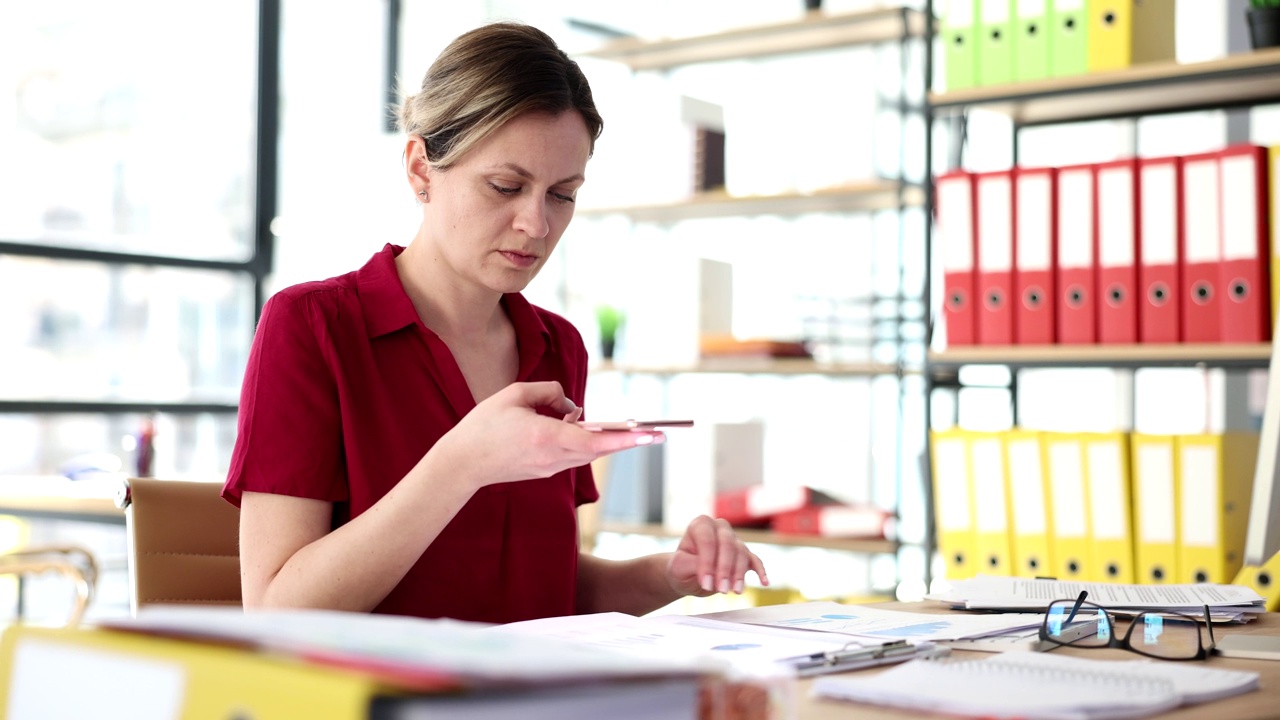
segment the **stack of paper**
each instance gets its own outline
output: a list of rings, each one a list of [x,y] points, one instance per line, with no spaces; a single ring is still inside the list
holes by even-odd
[[[1083,590],[1087,593],[1087,601],[1117,612],[1168,611],[1199,615],[1207,604],[1215,621],[1247,622],[1254,614],[1265,612],[1265,600],[1252,588],[1236,585],[1203,583],[1199,584],[1151,585],[1065,581],[979,575],[971,579],[954,581],[952,589],[946,592],[928,595],[927,599],[945,602],[958,609],[1017,612],[1030,612],[1042,610],[1053,600],[1075,600]]]
[[[1062,720],[1066,718],[1093,720],[1142,717],[1184,705],[1201,703],[1258,689],[1259,673],[1208,668],[1203,665],[1145,660],[1109,661],[1048,654],[1016,653],[968,661],[912,662],[872,676],[860,675],[822,678],[814,683],[813,693],[819,696],[964,716]]]
[[[1043,615],[1020,613],[966,615],[908,612],[829,602],[811,602],[793,604],[766,606],[706,614],[698,617],[734,622],[830,633],[865,642],[903,640],[914,642],[930,641],[941,642],[991,636],[1018,630],[1037,628],[1043,623]]]
[[[319,664],[365,671],[386,679],[416,684],[451,684],[462,688],[511,683],[555,683],[593,680],[696,675],[707,670],[706,664],[690,657],[642,658],[578,644],[547,640],[536,642],[513,635],[486,632],[487,624],[320,610],[262,610],[244,613],[240,608],[155,606],[142,609],[135,618],[111,618],[100,624],[112,629],[173,637],[228,642],[305,659]]]
[[[786,670],[804,676],[847,670],[944,654],[946,650],[928,642],[906,643],[878,638],[856,639],[845,635],[723,621],[701,616],[667,615],[636,617],[620,613],[593,614],[532,620],[494,627],[488,632],[564,641],[631,654],[640,658],[671,659],[700,658],[733,674],[768,674],[771,665],[775,672]]]

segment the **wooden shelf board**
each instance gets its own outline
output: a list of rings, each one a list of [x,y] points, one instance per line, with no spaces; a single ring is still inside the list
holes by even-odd
[[[701,374],[737,374],[804,375],[809,374],[833,376],[872,376],[897,374],[898,368],[892,363],[832,363],[820,362],[810,359],[792,358],[744,357],[737,358],[725,357],[721,358],[705,358],[694,364],[662,366],[652,365],[620,365],[608,362],[594,369],[598,372],[608,371],[626,374],[655,375]]]
[[[958,348],[929,353],[928,361],[933,367],[988,364],[1027,367],[1158,367],[1206,365],[1220,367],[1267,367],[1270,361],[1272,346],[1269,342],[1256,344],[1181,344],[1159,345],[1071,346],[1062,345],[1044,346],[1009,346]]]
[[[1120,70],[931,94],[929,100],[936,110],[982,108],[1007,114],[1016,122],[1026,125],[1185,111],[1280,101],[1280,48],[1269,48],[1196,63],[1181,64],[1174,62],[1149,63]]]
[[[732,196],[722,192],[711,192],[700,194],[683,201],[659,204],[597,208],[584,208],[575,213],[580,217],[598,217],[612,215],[624,215],[636,222],[658,222],[717,217],[776,215],[794,215],[823,212],[849,212],[891,209],[898,207],[899,203],[911,207],[923,205],[923,190],[918,186],[905,186],[899,199],[899,182],[890,180],[862,182],[834,188],[828,188],[809,193],[788,193],[766,196]]]
[[[924,32],[924,16],[920,11],[895,8],[882,8],[850,13],[828,15],[818,11],[809,12],[801,19],[796,21],[740,28],[708,35],[657,40],[634,38],[621,39],[582,55],[624,63],[633,70],[665,69],[696,63],[755,58],[834,48],[897,41],[905,36],[920,37]]]
[[[807,547],[814,547],[863,553],[896,553],[899,546],[898,542],[882,539],[859,539],[790,535],[779,534],[768,530],[741,528],[735,528],[735,532],[744,542],[784,546]],[[603,523],[598,532],[659,537],[680,538],[682,531],[671,530],[659,525]]]

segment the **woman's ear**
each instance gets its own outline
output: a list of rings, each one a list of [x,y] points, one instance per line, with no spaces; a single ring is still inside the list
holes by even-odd
[[[406,141],[405,154],[406,161],[405,163],[407,179],[416,197],[420,202],[425,201],[429,187],[430,165],[426,157],[425,140],[418,136],[412,136]]]

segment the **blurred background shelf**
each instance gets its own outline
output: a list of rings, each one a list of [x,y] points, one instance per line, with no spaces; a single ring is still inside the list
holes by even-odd
[[[634,222],[666,222],[715,217],[746,217],[764,215],[795,215],[823,212],[859,212],[921,206],[924,200],[922,187],[905,185],[893,180],[878,180],[819,190],[809,193],[790,193],[755,196],[732,196],[722,192],[703,193],[684,201],[660,204],[582,209],[575,214],[580,217],[625,216]]]
[[[967,365],[999,365],[1012,368],[1091,367],[1125,368],[1162,367],[1266,368],[1269,364],[1272,347],[1270,343],[1255,344],[1202,344],[1079,346],[991,346],[958,348],[929,353],[928,364],[932,370],[951,370]]]
[[[741,28],[713,34],[660,40],[624,38],[584,55],[624,63],[633,70],[667,69],[695,63],[763,57],[901,40],[910,37],[921,37],[925,30],[925,15],[917,10],[901,8],[883,8],[852,13],[827,15],[813,11],[798,21]]]
[[[743,528],[735,528],[736,535],[746,542],[781,546],[804,547],[813,547],[869,554],[889,554],[896,553],[900,544],[895,541],[883,539],[867,539],[839,538],[780,534],[767,530]],[[597,532],[624,535],[639,535],[664,538],[680,538],[684,532],[667,529],[661,525],[637,524],[603,523]]]
[[[806,359],[744,357],[740,358],[705,358],[694,364],[665,366],[618,364],[607,362],[595,368],[593,372],[616,372],[624,374],[666,376],[691,374],[815,375],[863,377],[897,374],[898,366],[886,363],[851,363],[847,362],[829,363]]]
[[[1257,105],[1264,101],[1280,99],[1280,48],[1271,48],[1195,63],[1160,62],[1134,66],[1121,70],[1101,72],[1007,85],[979,87],[929,95],[929,102],[936,113],[960,112],[975,108],[1004,113],[1021,126]]]

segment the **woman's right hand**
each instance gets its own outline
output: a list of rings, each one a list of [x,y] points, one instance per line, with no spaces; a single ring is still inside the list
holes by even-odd
[[[585,465],[599,457],[630,448],[664,442],[666,436],[660,432],[590,432],[576,423],[582,412],[564,393],[559,382],[513,383],[481,402],[437,443],[431,453],[444,453],[438,459],[447,463],[451,475],[469,478],[475,488],[496,483],[548,477],[564,470]],[[548,409],[564,419],[539,415],[538,408]]]

